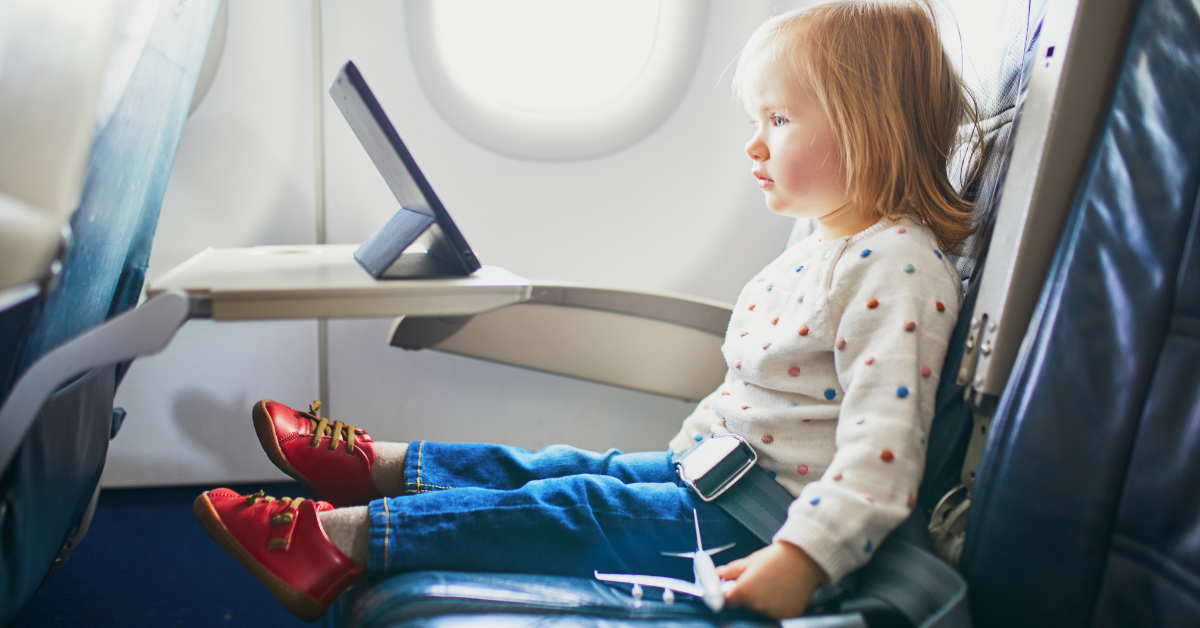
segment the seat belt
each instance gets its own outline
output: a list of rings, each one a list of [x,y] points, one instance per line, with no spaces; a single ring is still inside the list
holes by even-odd
[[[748,470],[740,480],[713,502],[750,531],[767,545],[772,544],[774,534],[782,527],[787,517],[788,508],[795,498],[766,472],[756,466]]]
[[[703,501],[711,501],[744,526],[765,544],[771,544],[775,533],[782,527],[787,517],[787,509],[795,498],[766,472],[758,466],[748,466],[742,464],[731,466],[719,464],[712,454],[697,456],[706,459],[707,463],[702,471],[706,477],[721,475],[718,480],[706,483],[721,487],[707,496],[696,484],[695,478],[689,478],[683,471],[683,461],[703,447],[711,447],[718,440],[734,439],[742,444],[753,458],[748,464],[752,465],[757,459],[757,455],[743,437],[724,433],[697,440],[695,444],[683,451],[673,454],[672,461],[681,478]]]
[[[926,525],[918,510],[882,544],[870,563],[856,574],[859,579],[858,591],[864,596],[882,600],[919,628],[968,628],[971,624],[964,580],[954,569],[923,547],[918,535],[925,534]],[[789,506],[796,498],[759,466],[753,466],[712,502],[745,527],[765,544],[769,545],[786,520]],[[701,443],[696,444],[684,451],[674,454],[672,460],[677,463],[692,453]],[[855,599],[849,599],[843,612],[855,612]]]

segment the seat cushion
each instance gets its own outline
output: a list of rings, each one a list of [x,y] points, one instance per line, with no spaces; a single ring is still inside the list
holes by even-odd
[[[589,579],[556,576],[425,571],[398,575],[351,589],[339,600],[336,612],[339,625],[360,628],[378,628],[400,626],[543,626],[557,623],[549,616],[561,616],[561,621],[571,625],[638,626],[652,623],[656,626],[732,626],[743,627],[776,626],[773,622],[745,612],[729,611],[715,616],[700,602],[682,594],[674,604],[668,605],[657,599],[658,589],[647,589],[646,598],[637,604],[626,590]]]

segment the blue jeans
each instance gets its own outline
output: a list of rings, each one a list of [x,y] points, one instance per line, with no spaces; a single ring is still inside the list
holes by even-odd
[[[661,552],[692,552],[696,544],[692,510],[696,509],[705,548],[736,542],[735,547],[714,557],[718,565],[760,549],[764,544],[717,506],[702,501],[676,477],[669,452],[623,454],[616,450],[598,454],[564,446],[551,446],[535,453],[501,445],[413,442],[409,447],[404,471],[409,495],[375,500],[370,505],[370,549],[368,570],[376,575],[429,569],[486,572],[531,573],[591,577],[593,571],[663,575],[691,581],[693,577],[691,560],[663,556]]]

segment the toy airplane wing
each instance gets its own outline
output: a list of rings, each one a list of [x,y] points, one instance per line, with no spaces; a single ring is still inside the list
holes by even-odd
[[[607,574],[594,572],[595,578],[602,581],[617,582],[667,589],[698,597],[703,597],[704,592],[702,588],[695,583],[673,578],[657,576],[626,574]]]

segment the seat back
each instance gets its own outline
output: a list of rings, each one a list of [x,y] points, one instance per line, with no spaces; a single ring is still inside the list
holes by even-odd
[[[101,92],[95,130],[85,170],[81,198],[71,220],[75,241],[63,265],[58,284],[43,299],[31,300],[0,314],[0,399],[7,398],[14,381],[40,358],[62,344],[138,303],[154,230],[219,1],[137,3],[125,26],[147,24],[149,29],[120,31]],[[22,438],[18,452],[0,476],[0,625],[7,625],[38,587],[89,505],[97,487],[108,442],[119,426],[111,403],[123,367],[112,365],[95,369],[63,387],[45,403],[28,433],[6,434],[6,438]]]
[[[1012,154],[1013,140],[1029,85],[1030,71],[1047,7],[1047,0],[1005,0],[987,3],[953,0],[941,4],[937,19],[947,54],[955,62],[977,110],[979,136],[964,143],[964,148],[950,159],[950,175],[964,199],[976,204],[976,231],[952,257],[963,281],[964,299],[961,314],[950,342],[938,388],[935,416],[931,429],[926,467],[917,503],[929,513],[943,496],[958,484],[973,422],[971,407],[964,398],[964,389],[955,377],[962,359],[978,288]],[[813,220],[799,219],[788,235],[787,246],[813,232]],[[964,139],[975,131],[964,125]]]
[[[1200,181],[1200,109],[1194,96],[1200,89],[1200,9],[1181,0],[1143,0],[1138,7],[1109,111],[1094,148],[1021,351],[1000,402],[980,469],[961,566],[969,582],[977,626],[1176,626],[1200,624],[1200,547],[1195,532],[1200,524],[1200,460],[1194,455],[1200,436],[1200,322],[1200,270],[1196,203]]]

